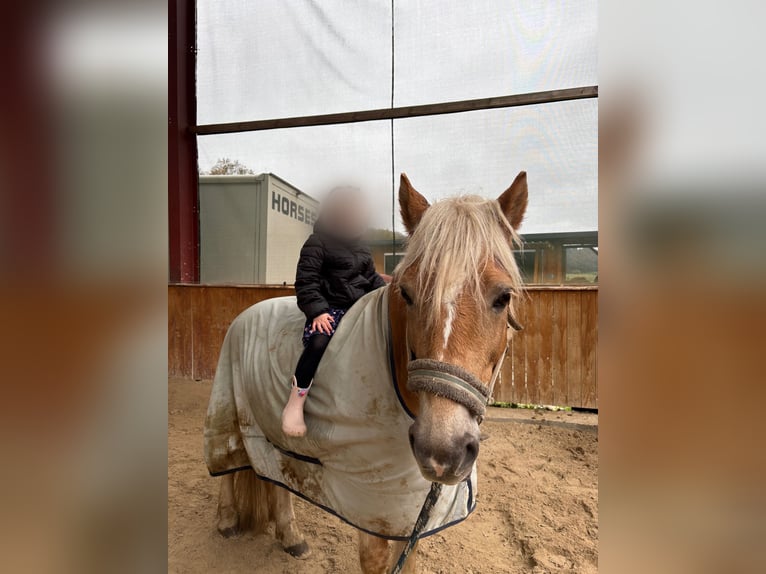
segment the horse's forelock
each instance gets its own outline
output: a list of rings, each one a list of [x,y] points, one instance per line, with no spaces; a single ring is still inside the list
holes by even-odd
[[[497,201],[474,196],[463,196],[442,200],[429,207],[412,236],[408,240],[405,256],[393,274],[398,283],[407,271],[414,270],[415,284],[415,296],[424,313],[424,320],[433,327],[439,320],[443,306],[454,300],[458,293],[468,288],[471,296],[479,297],[482,289],[481,277],[487,265],[493,263],[510,278],[513,288],[519,292],[522,287],[521,277],[513,255],[513,245],[520,245],[520,239],[503,214]]]

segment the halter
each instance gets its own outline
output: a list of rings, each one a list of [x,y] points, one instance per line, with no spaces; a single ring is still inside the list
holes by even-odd
[[[481,423],[496,383],[501,377],[502,365],[509,351],[513,329],[519,332],[523,328],[513,316],[509,307],[507,316],[506,335],[506,346],[494,368],[488,385],[484,385],[479,379],[469,372],[458,366],[430,359],[412,359],[408,365],[408,389],[412,391],[423,391],[447,398],[465,406]],[[430,517],[431,512],[439,497],[442,489],[442,483],[433,482],[408,540],[390,574],[400,574],[408,557],[412,551]]]
[[[522,329],[511,313],[509,308],[507,317],[506,334],[506,346],[498,361],[495,365],[488,385],[486,385],[476,376],[459,366],[431,359],[414,359],[409,362],[407,388],[414,392],[422,391],[449,399],[466,407],[470,413],[482,421],[495,385],[501,377],[502,366],[509,351],[512,331]]]

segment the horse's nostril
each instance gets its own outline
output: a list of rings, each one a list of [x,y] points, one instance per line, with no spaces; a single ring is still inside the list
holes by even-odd
[[[471,461],[475,461],[478,455],[479,447],[479,443],[476,439],[472,438],[467,442],[466,447],[466,460]]]
[[[411,449],[415,450],[414,449],[414,433],[412,427],[411,427],[408,432],[409,442]]]

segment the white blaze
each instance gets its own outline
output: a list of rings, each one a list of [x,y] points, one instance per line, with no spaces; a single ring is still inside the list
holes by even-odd
[[[446,350],[449,344],[449,340],[453,329],[453,325],[456,314],[456,303],[463,288],[465,282],[456,282],[445,295],[443,302],[443,304],[446,308],[446,313],[443,331],[443,342],[442,351]],[[439,354],[438,360],[443,360],[443,352]]]
[[[450,301],[447,305],[447,314],[444,326],[443,337],[443,349],[446,350],[448,345],[452,329],[452,326],[455,314],[455,303]]]

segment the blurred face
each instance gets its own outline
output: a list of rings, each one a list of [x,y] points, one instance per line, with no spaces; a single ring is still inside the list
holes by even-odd
[[[339,188],[330,192],[324,203],[322,216],[325,226],[328,230],[344,237],[355,238],[360,237],[366,232],[369,221],[369,208],[362,192],[352,188]]]

